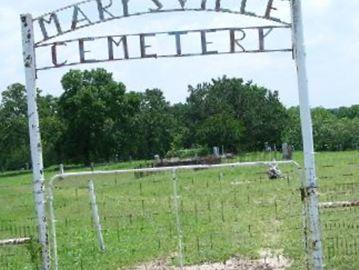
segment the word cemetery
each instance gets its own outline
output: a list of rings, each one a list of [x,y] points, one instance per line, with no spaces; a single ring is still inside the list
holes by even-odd
[[[40,70],[80,64],[113,61],[147,58],[184,57],[189,56],[240,53],[291,51],[291,48],[282,49],[276,48],[267,48],[266,43],[267,36],[274,30],[279,31],[288,28],[285,26],[271,27],[226,28],[215,29],[165,32],[125,35],[117,35],[98,37],[84,38],[73,40],[52,43],[38,46],[42,48],[50,48],[52,65],[38,68]],[[159,52],[152,44],[157,44],[157,47],[164,47],[163,52]],[[72,55],[72,59],[65,58],[58,55]],[[197,46],[191,46],[193,40],[197,40]],[[220,41],[214,42],[216,36]]]

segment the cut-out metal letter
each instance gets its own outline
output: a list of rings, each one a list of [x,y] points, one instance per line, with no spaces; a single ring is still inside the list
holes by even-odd
[[[127,40],[127,36],[122,36],[119,41],[116,41],[114,37],[108,37],[108,46],[109,60],[114,60],[114,45],[118,47],[119,46],[120,46],[122,42],[123,49],[124,59],[129,59],[128,46]]]
[[[244,53],[245,49],[242,45],[241,45],[239,41],[241,41],[245,39],[246,37],[246,33],[241,29],[230,29],[230,52],[233,53],[237,52],[236,47],[239,47]],[[236,33],[240,33],[241,35],[241,37],[240,38],[236,37]]]
[[[39,20],[39,25],[43,36],[45,40],[49,38],[46,26],[45,27],[45,23],[48,24],[52,24],[50,23],[54,22],[57,32],[58,35],[62,34],[62,30],[61,27],[60,22],[56,13],[51,13],[48,20],[43,17],[42,16]]]
[[[181,56],[182,54],[181,40],[181,36],[186,34],[189,32],[183,31],[175,31],[177,32],[172,32],[168,34],[170,35],[174,35],[176,40],[176,54],[177,56]]]
[[[106,14],[110,16],[110,18],[115,18],[115,16],[107,10],[112,6],[113,3],[112,0],[110,0],[109,4],[105,6],[103,5],[102,0],[96,0],[98,9],[99,17],[102,21],[106,19],[105,17],[105,13]]]
[[[150,11],[157,11],[162,9],[163,8],[163,4],[158,0],[151,0],[157,7],[157,9],[150,9]]]
[[[88,24],[92,24],[91,20],[87,17],[87,16],[78,6],[74,6],[73,15],[72,23],[71,28],[73,30],[77,29],[78,25],[78,23],[82,22],[87,21]],[[80,13],[82,16],[82,18],[80,20],[79,15]]]
[[[90,63],[94,61],[94,59],[90,60],[91,59],[87,60],[86,61],[85,54],[87,53],[92,51],[86,50],[85,49],[84,43],[87,41],[92,41],[95,39],[93,38],[84,38],[79,40],[79,49],[80,59],[80,63]]]
[[[58,63],[57,52],[57,47],[60,46],[67,46],[66,42],[58,42],[54,43],[51,47],[52,57],[52,63],[53,63],[55,67],[60,67],[66,65],[67,61],[61,62],[63,63]]]
[[[153,34],[140,34],[140,39],[141,57],[144,58],[156,58],[157,56],[157,54],[148,54],[146,53],[146,49],[151,47],[151,45],[147,45],[146,42],[146,37],[153,37],[157,35]]]
[[[207,45],[209,45],[213,43],[214,42],[209,42],[208,43],[206,34],[209,32],[216,32],[216,30],[202,30],[200,31],[201,35],[201,39],[202,53],[203,55],[212,54],[216,54],[219,52],[214,50],[212,51],[208,51],[208,49]]]
[[[122,0],[123,11],[123,15],[126,17],[129,16],[129,11],[128,6],[129,0]]]

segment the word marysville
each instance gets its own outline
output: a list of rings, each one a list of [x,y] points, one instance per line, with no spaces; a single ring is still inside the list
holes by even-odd
[[[262,27],[232,28],[223,28],[199,30],[148,33],[94,37],[90,37],[70,40],[38,45],[37,49],[44,49],[51,53],[51,63],[41,64],[37,69],[42,70],[80,64],[148,58],[182,57],[189,56],[243,53],[292,51],[290,44],[285,48],[276,48],[278,42],[267,42],[268,35],[275,30],[280,32],[289,28],[285,26],[264,26]],[[279,38],[275,37],[271,39],[275,41]]]
[[[289,25],[290,23],[285,22],[279,17],[283,13],[278,11],[283,7],[283,3],[289,5],[289,1],[277,0],[242,0],[235,1],[231,0],[141,0],[89,0],[54,11],[34,19],[35,24],[42,35],[41,40],[37,41],[37,44],[63,34],[74,31],[81,28],[110,20],[151,13],[156,13],[188,11],[204,11],[221,12],[239,14],[260,18]]]

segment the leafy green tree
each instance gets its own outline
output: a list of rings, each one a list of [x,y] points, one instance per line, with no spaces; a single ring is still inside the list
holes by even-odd
[[[44,161],[44,165],[48,166],[61,163],[62,155],[61,150],[60,141],[63,135],[65,127],[63,122],[59,115],[58,106],[58,98],[51,96],[52,95],[41,96],[41,92],[39,91],[38,100],[37,98],[39,112],[41,133],[43,150]]]
[[[141,96],[140,112],[137,119],[138,129],[140,141],[138,142],[141,147],[139,150],[139,156],[149,158],[153,158],[153,155],[159,154],[159,155],[163,156],[170,150],[174,135],[175,122],[173,117],[170,112],[170,104],[165,99],[161,90],[157,89],[148,89]]]
[[[188,122],[187,120],[188,116],[188,112],[189,106],[185,103],[178,103],[173,105],[170,108],[170,113],[174,122],[173,129],[173,139],[171,145],[171,150],[175,152],[175,151],[180,150],[185,148],[189,148],[194,147],[192,143],[187,140],[190,136],[191,132],[188,126]]]
[[[221,142],[226,145],[230,145],[237,151],[243,151],[262,150],[265,142],[273,144],[280,144],[283,131],[286,127],[287,117],[286,109],[281,103],[279,99],[278,92],[274,92],[256,85],[251,82],[245,82],[241,79],[223,77],[223,78],[199,85],[195,88],[190,86],[189,89],[190,95],[187,101],[189,108],[188,118],[190,129],[195,131],[202,126],[202,123],[213,117],[218,120],[218,114],[223,119],[230,119],[227,123],[231,128],[237,127],[239,132],[229,132],[232,134],[237,134],[235,142],[229,141],[234,136],[227,136],[228,132],[224,131],[217,136],[218,146]],[[202,132],[194,132],[189,139],[190,141],[203,142],[203,138],[197,137],[206,133]],[[241,131],[241,143],[238,142],[238,136]],[[234,120],[238,121],[237,125],[232,124]],[[215,143],[207,141],[208,145]],[[236,147],[232,145],[235,143]]]
[[[63,151],[67,159],[76,162],[83,162],[88,165],[91,161],[106,160],[110,160],[116,158],[118,147],[117,137],[113,135],[118,134],[116,124],[121,122],[125,114],[125,86],[121,83],[115,82],[112,77],[112,74],[103,69],[96,69],[89,71],[72,70],[66,74],[61,81],[64,91],[59,100],[59,111],[65,125],[65,133],[62,140],[64,146]]]
[[[333,113],[333,109],[327,109],[320,107],[312,109],[313,129],[315,151],[332,151],[357,149],[359,142],[359,117],[349,118],[347,114],[342,114],[343,118],[339,117],[339,114]],[[296,149],[302,149],[302,141],[300,125],[299,107],[293,107],[288,110],[289,119],[289,125],[285,135],[284,140],[294,144]]]
[[[302,142],[301,125],[300,118],[299,107],[292,107],[287,110],[287,112],[288,118],[286,126],[282,135],[282,141],[288,143],[293,146],[295,150],[299,150],[302,149]]]
[[[28,168],[31,164],[30,150],[29,143],[27,109],[26,92],[25,87],[21,84],[17,83],[8,87],[2,94],[2,102],[0,108],[0,167],[7,170],[12,169]],[[42,139],[45,165],[50,165],[56,163],[58,159],[56,148],[57,142],[62,132],[61,123],[57,113],[57,99],[49,95],[45,97],[41,96],[41,91],[37,90],[37,97],[38,107],[40,118],[40,127]]]
[[[23,85],[17,83],[9,86],[6,90],[2,92],[2,102],[0,106],[0,167],[4,170],[25,168],[30,165],[29,140],[28,132],[27,111],[25,89]]]
[[[228,114],[216,114],[209,117],[203,122],[202,122],[197,130],[197,134],[196,134],[199,139],[200,144],[207,145],[211,147],[218,146],[222,146],[228,151],[237,151],[242,139],[245,129],[242,122],[232,116]]]
[[[344,118],[337,119],[332,126],[333,132],[335,135],[335,140],[330,150],[340,150],[338,151],[346,150],[359,149],[359,117],[354,118],[352,119],[344,117]]]
[[[141,149],[141,138],[140,133],[138,127],[138,120],[140,111],[141,99],[141,94],[133,92],[129,92],[124,95],[123,109],[118,114],[122,116],[117,118],[114,114],[114,125],[111,134],[112,138],[110,142],[114,148],[114,152],[116,153],[116,160],[119,159],[126,160],[130,158],[142,158],[139,154]]]
[[[359,105],[354,105],[350,107],[341,107],[334,109],[329,109],[330,112],[334,114],[337,118],[348,118],[350,119],[359,118]]]
[[[195,87],[189,85],[189,96],[186,102],[172,105],[166,100],[160,89],[148,89],[144,93],[128,92],[123,84],[114,80],[112,74],[103,69],[96,69],[87,71],[72,70],[63,77],[62,82],[64,93],[58,98],[48,95],[44,97],[39,89],[37,97],[40,119],[45,166],[66,162],[85,163],[133,158],[152,158],[156,154],[164,156],[168,153],[193,153],[187,148],[198,148],[192,151],[206,151],[209,146],[224,146],[226,150],[235,152],[262,150],[265,142],[280,145],[283,141],[293,144],[297,150],[302,149],[302,141],[300,125],[299,107],[285,108],[280,101],[278,93],[240,79],[224,77],[210,82],[200,84]],[[23,85],[16,83],[8,87],[2,94],[2,101],[0,105],[0,170],[25,168],[31,165],[28,130],[26,92]],[[316,108],[312,110],[315,147],[316,151],[329,151],[359,149],[359,104],[349,107],[342,107],[335,109]]]
[[[327,151],[332,149],[335,144],[335,139],[336,135],[334,130],[334,126],[336,119],[329,111],[321,107],[319,107],[312,110],[314,140],[315,142],[315,149],[318,151]]]

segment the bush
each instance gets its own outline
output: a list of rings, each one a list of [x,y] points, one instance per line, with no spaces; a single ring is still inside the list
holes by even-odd
[[[172,158],[177,157],[181,159],[195,157],[200,157],[209,155],[209,149],[206,147],[198,147],[200,148],[182,149],[172,150],[168,151],[165,157],[168,158]]]

